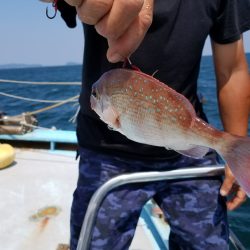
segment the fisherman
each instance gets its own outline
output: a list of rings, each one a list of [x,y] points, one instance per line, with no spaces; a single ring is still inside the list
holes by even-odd
[[[90,96],[92,84],[105,72],[113,68],[120,68],[126,56],[145,73],[152,74],[157,70],[155,77],[187,97],[194,107],[199,117],[207,121],[197,94],[197,81],[202,53],[205,41],[209,35],[211,40],[217,82],[218,98],[221,117],[225,131],[244,137],[247,133],[250,91],[249,87],[248,68],[244,52],[242,33],[250,28],[250,1],[224,0],[183,1],[159,0],[97,0],[64,0],[76,8],[78,16],[83,23],[85,42],[84,52],[82,88],[80,103],[81,108],[78,118],[77,132],[80,158],[78,183],[74,195],[71,213],[71,250],[75,250],[85,213],[91,197],[100,186],[111,178],[124,173],[178,169],[188,167],[213,165],[218,163],[218,156],[212,149],[204,158],[198,159],[190,158],[165,149],[133,142],[117,132],[109,130],[106,124],[102,122],[90,108]],[[235,181],[230,169],[226,166],[224,182],[218,177],[200,179],[167,181],[145,184],[131,184],[118,188],[107,195],[99,211],[91,242],[91,250],[124,250],[129,248],[142,207],[152,197],[162,209],[171,227],[169,242],[170,249],[228,249],[228,234],[227,209],[232,210],[240,206],[246,199],[246,194]],[[230,193],[232,198],[225,200]]]

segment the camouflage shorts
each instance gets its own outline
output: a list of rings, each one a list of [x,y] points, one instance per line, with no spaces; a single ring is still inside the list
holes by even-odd
[[[171,226],[170,240],[170,248],[175,250],[179,249],[220,250],[228,249],[228,228],[225,201],[219,194],[219,190],[221,183],[221,178],[216,177],[211,178],[168,181],[163,181],[144,184],[131,184],[120,187],[109,193],[102,204],[97,216],[97,221],[93,233],[91,244],[91,250],[123,250],[128,249],[131,243],[140,213],[143,206],[149,199],[153,198],[163,210],[166,217]],[[202,159],[193,159],[182,156],[177,161],[157,162],[147,162],[117,158],[84,149],[80,149],[79,177],[76,190],[75,189],[71,213],[71,250],[76,249],[82,223],[89,201],[91,197],[98,187],[111,178],[124,173],[173,169],[191,166],[202,166],[213,165],[217,163],[217,157],[214,152]]]

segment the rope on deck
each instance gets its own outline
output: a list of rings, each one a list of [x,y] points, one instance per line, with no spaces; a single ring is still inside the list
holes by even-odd
[[[59,103],[57,103],[53,105],[43,108],[39,109],[35,111],[29,112],[27,112],[28,114],[33,115],[49,110],[60,106],[73,101],[79,98],[79,95],[75,95],[77,96],[74,96],[63,101]]]
[[[26,112],[30,115],[34,115],[63,105],[71,102],[75,102],[76,103],[79,97],[79,95],[74,96],[64,100],[49,100],[35,99],[14,95],[12,95],[4,92],[0,92],[0,95],[4,96],[18,99],[28,101],[42,103],[55,103],[55,104],[39,109],[34,111]],[[28,81],[24,81],[5,79],[0,79],[0,84],[3,83],[12,83],[19,84],[38,85],[72,85],[70,86],[77,85],[81,85],[81,82],[44,82]],[[70,121],[74,123],[77,115],[79,111],[79,106],[78,108],[75,115],[68,121]],[[33,128],[40,128],[42,127],[34,126],[33,124]],[[23,124],[23,126],[27,126],[27,124]],[[47,128],[42,128],[45,129]]]
[[[13,98],[22,100],[34,102],[45,103],[60,103],[64,101],[65,100],[51,100],[35,99],[30,98],[14,95],[3,92],[0,92],[0,95]],[[72,102],[76,102],[76,100],[71,100],[73,101],[69,101]]]
[[[49,130],[54,131],[56,130],[56,127],[49,128],[45,127],[43,127],[35,125],[25,123],[21,122],[20,123],[21,125],[35,129]]]

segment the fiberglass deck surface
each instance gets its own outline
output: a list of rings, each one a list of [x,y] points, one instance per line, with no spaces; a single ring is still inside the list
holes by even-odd
[[[72,200],[72,194],[75,188],[77,177],[77,163],[73,154],[66,155],[58,154],[43,150],[27,150],[17,149],[15,162],[9,167],[0,171],[0,195],[1,199],[0,208],[0,243],[1,249],[8,250],[56,250],[59,243],[68,244],[69,240],[69,222],[70,208]],[[141,218],[138,224],[136,235],[129,250],[157,250],[154,240],[143,219]]]

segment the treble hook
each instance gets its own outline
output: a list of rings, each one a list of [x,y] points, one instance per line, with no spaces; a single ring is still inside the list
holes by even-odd
[[[47,6],[46,10],[46,14],[47,18],[52,19],[56,17],[58,7],[57,9],[57,1],[59,0],[54,0],[52,4],[52,6],[54,9],[54,15],[53,16],[49,16],[48,11],[49,13],[48,8]]]

